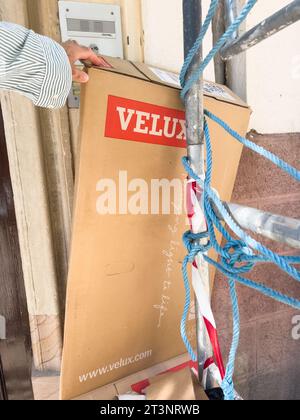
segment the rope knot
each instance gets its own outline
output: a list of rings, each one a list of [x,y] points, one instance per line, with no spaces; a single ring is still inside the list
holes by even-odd
[[[207,245],[203,245],[199,242],[203,239],[207,239],[208,238],[208,234],[207,232],[196,234],[190,231],[187,231],[183,236],[183,241],[188,253],[189,262],[193,263],[196,257],[199,253],[203,254],[207,252],[208,252],[211,247],[211,245],[209,241]]]
[[[232,240],[227,242],[227,243],[223,249],[224,251],[224,255],[222,261],[227,270],[234,274],[245,273],[250,272],[253,268],[255,264],[253,260],[254,255],[252,250],[246,245],[246,243],[240,240]]]

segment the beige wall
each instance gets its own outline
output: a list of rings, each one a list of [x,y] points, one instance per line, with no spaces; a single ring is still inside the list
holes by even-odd
[[[260,132],[269,133],[300,132],[300,119],[299,115],[300,103],[300,50],[299,46],[300,32],[300,21],[298,23],[249,51],[247,65],[248,101],[254,111],[250,127]],[[182,0],[142,0],[142,11],[145,34],[145,62],[173,70],[179,71],[183,60],[182,33]],[[273,0],[271,1],[259,1],[248,19],[248,27],[252,26],[290,2],[290,0]],[[205,73],[205,77],[211,79],[215,76],[211,66]],[[211,47],[211,35],[209,34],[205,43],[205,52]],[[204,0],[206,10],[211,0]]]
[[[299,114],[300,104],[300,21],[275,36],[265,41],[248,52],[247,62],[248,76],[248,100],[254,111],[252,122],[252,127],[259,132],[269,133],[300,132],[300,118]],[[268,16],[291,2],[291,0],[273,0],[271,1],[259,1],[256,7],[250,16],[247,23],[249,28]]]
[[[142,12],[144,31],[144,49],[145,61],[150,64],[170,70],[178,72],[182,66],[183,60],[183,25],[182,0],[142,0]],[[205,46],[205,51],[208,52],[212,42],[212,36],[209,32]],[[213,65],[205,73],[205,78],[212,79],[214,76]],[[205,12],[209,3],[205,0]]]

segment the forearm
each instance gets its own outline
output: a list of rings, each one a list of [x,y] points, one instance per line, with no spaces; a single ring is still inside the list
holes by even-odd
[[[4,89],[21,93],[30,99],[37,106],[49,108],[58,108],[64,105],[71,88],[72,78],[72,72],[70,62],[64,49],[54,41],[46,37],[41,36],[29,30],[17,25],[1,22],[0,25],[0,89]]]

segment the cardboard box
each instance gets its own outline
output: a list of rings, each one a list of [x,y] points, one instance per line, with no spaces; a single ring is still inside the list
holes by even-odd
[[[191,369],[188,366],[187,368],[180,370],[176,372],[170,372],[150,379],[150,384],[145,390],[146,399],[149,401],[191,401],[196,399]]]
[[[184,196],[186,177],[180,160],[186,153],[184,113],[175,76],[144,65],[105,57],[103,68],[89,68],[90,81],[84,89],[82,99],[80,160],[77,175],[77,190],[68,285],[61,393],[63,399],[70,399],[182,354],[186,352],[180,336],[180,321],[184,304],[184,290],[181,271],[181,266],[185,251],[181,241],[183,232],[189,227],[185,213]],[[242,150],[240,145],[215,124],[210,122],[215,162],[213,183],[224,200],[230,200]],[[241,135],[246,134],[250,113],[249,107],[226,88],[210,83],[206,83],[205,107],[228,122]],[[188,323],[188,331],[191,341],[195,335],[195,314],[192,306]]]
[[[198,378],[190,367],[189,366],[173,371],[171,371],[154,377],[149,380],[150,385],[144,389],[146,400],[151,401],[208,401],[208,397],[202,387],[200,386]]]
[[[118,398],[120,395],[124,395],[133,392],[139,394],[143,393],[145,387],[150,386],[150,378],[163,374],[167,372],[176,371],[188,367],[192,368],[195,365],[191,362],[188,354],[185,354],[151,367],[110,384],[74,398],[74,400],[92,400],[96,401],[111,400]],[[196,385],[194,389],[199,389]]]

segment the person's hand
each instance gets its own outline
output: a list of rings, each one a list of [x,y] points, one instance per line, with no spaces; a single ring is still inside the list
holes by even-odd
[[[74,64],[79,60],[86,60],[90,61],[94,65],[101,65],[102,61],[92,50],[92,49],[87,47],[81,46],[75,41],[68,41],[62,44],[62,45],[66,52],[70,61],[72,69],[73,81],[75,82],[84,83],[88,82],[89,78],[87,74],[83,71],[80,71]]]

